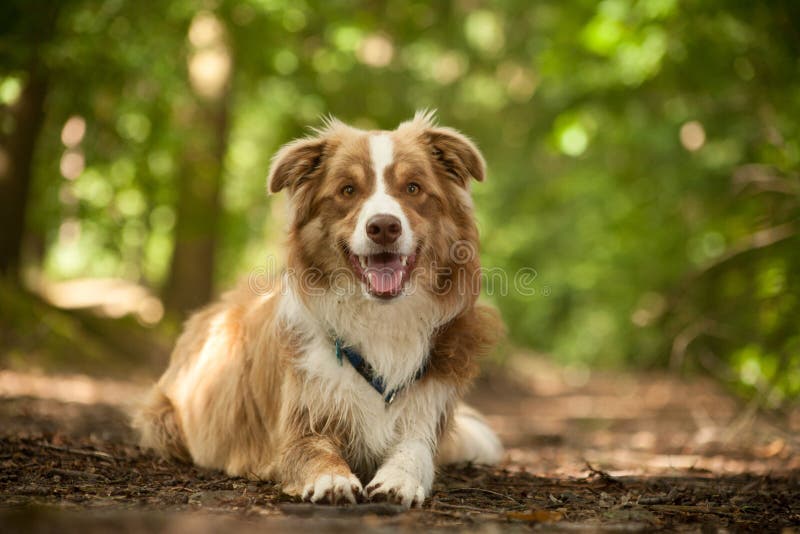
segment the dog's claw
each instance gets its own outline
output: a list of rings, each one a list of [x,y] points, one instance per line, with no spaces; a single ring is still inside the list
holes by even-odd
[[[302,493],[302,500],[315,503],[343,504],[348,502],[354,504],[357,502],[357,498],[362,492],[361,485],[354,475],[347,477],[340,475],[329,475],[321,475],[312,481],[307,483]]]
[[[374,481],[367,486],[366,494],[371,502],[387,502],[401,505],[407,508],[414,506],[421,506],[424,501],[426,493],[425,489],[415,480],[408,476],[408,474],[400,470],[391,469],[384,472],[380,472],[375,476],[381,478],[381,480]]]

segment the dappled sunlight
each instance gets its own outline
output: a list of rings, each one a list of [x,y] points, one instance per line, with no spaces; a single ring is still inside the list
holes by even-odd
[[[690,515],[680,520],[693,524],[715,516],[745,521],[755,516],[774,521],[776,516],[793,517],[785,502],[798,493],[794,475],[800,467],[795,427],[778,428],[760,415],[743,424],[731,424],[730,398],[708,381],[681,382],[667,376],[594,373],[582,386],[567,386],[540,396],[531,386],[530,376],[492,371],[490,379],[482,381],[470,401],[488,414],[491,425],[499,430],[506,445],[506,458],[498,468],[470,465],[440,468],[431,498],[420,511],[400,517],[415,524],[435,524],[447,517],[455,525],[501,520],[503,529],[514,525],[507,521],[558,522],[554,525],[578,530],[608,524],[646,532],[676,519],[677,513]],[[216,513],[239,514],[246,509],[249,519],[270,518],[264,528],[275,527],[277,519],[291,526],[293,513],[309,514],[319,509],[338,516],[340,508],[288,503],[275,484],[228,477],[186,464],[160,461],[132,446],[136,438],[124,424],[124,413],[144,389],[137,384],[78,376],[46,376],[2,371],[0,375],[0,414],[8,423],[0,428],[0,450],[16,475],[4,496],[18,504],[50,502],[68,503],[75,499],[63,490],[78,485],[80,506],[95,505],[112,512],[135,497],[139,512],[154,507],[162,513],[189,505],[192,513],[213,509]],[[348,510],[354,529],[392,525],[393,510],[374,503]],[[559,369],[551,364],[539,364],[539,370],[550,368],[551,378],[558,379]],[[212,329],[224,338],[225,320],[221,317]],[[719,430],[729,431],[738,428],[725,442],[719,440]],[[632,395],[646,401],[639,407],[629,401]],[[365,519],[362,515],[378,511],[382,518]],[[704,406],[702,414],[691,416],[697,405]],[[617,401],[611,391],[624,392]]]
[[[36,291],[54,306],[65,309],[93,309],[109,317],[118,318],[127,315],[133,315],[144,325],[155,325],[163,318],[164,308],[160,299],[153,295],[152,291],[145,287],[123,279],[108,279],[94,278],[76,279],[60,282],[55,282],[42,278],[33,283]]]
[[[30,372],[20,372],[8,370],[0,370],[0,398],[31,397],[36,399],[51,400],[67,403],[90,404],[106,404],[118,406],[129,406],[143,395],[146,385],[125,381],[93,378],[85,375],[48,375]]]
[[[536,472],[579,477],[588,463],[615,476],[650,476],[686,473],[712,474],[767,473],[788,469],[800,469],[800,410],[794,410],[782,424],[742,409],[738,401],[708,379],[679,380],[662,373],[635,374],[598,371],[579,383],[570,383],[568,369],[536,356],[521,353],[508,359],[505,370],[492,373],[484,387],[473,394],[473,402],[481,408],[508,448],[510,466],[526,466]]]

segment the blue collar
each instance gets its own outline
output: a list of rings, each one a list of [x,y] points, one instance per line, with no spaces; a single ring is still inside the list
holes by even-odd
[[[356,351],[351,347],[345,346],[343,341],[339,337],[335,337],[334,340],[336,357],[340,366],[343,365],[343,357],[347,358],[351,365],[369,384],[374,389],[382,396],[387,406],[392,404],[398,394],[406,387],[422,378],[428,369],[430,357],[428,357],[420,368],[417,370],[409,384],[403,385],[387,392],[384,378],[377,374],[376,370]]]

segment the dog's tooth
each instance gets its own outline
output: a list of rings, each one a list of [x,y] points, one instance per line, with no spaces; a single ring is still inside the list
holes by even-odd
[[[408,256],[401,256],[401,262],[403,266],[406,266],[408,258]]]
[[[367,261],[365,256],[358,256],[360,264],[363,269],[366,269],[367,265]]]

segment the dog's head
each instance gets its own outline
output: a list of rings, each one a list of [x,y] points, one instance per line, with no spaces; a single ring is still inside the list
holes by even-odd
[[[269,191],[273,193],[286,189],[290,197],[289,267],[296,273],[314,273],[303,280],[321,290],[341,289],[349,284],[357,298],[394,302],[414,291],[454,298],[457,302],[473,301],[479,289],[476,276],[479,266],[477,255],[477,230],[473,219],[470,181],[485,179],[485,164],[476,146],[456,130],[435,126],[430,113],[417,113],[413,120],[403,123],[395,131],[363,131],[331,119],[312,136],[286,144],[274,157],[268,180]]]

